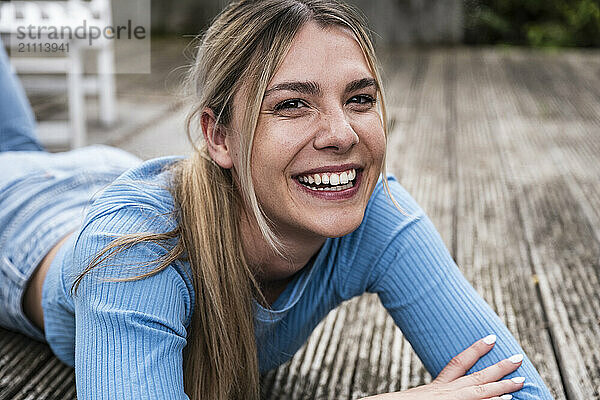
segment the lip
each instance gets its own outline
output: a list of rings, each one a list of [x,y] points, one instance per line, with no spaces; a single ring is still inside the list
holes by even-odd
[[[353,187],[344,190],[338,191],[317,191],[310,189],[301,183],[300,183],[298,179],[292,179],[299,188],[303,192],[312,197],[325,200],[344,200],[352,198],[357,193],[359,188],[361,185],[363,172],[362,169],[357,169],[357,175],[354,181]],[[317,172],[323,172],[322,170]],[[329,171],[323,171],[326,172],[331,172]]]
[[[360,164],[352,163],[346,163],[348,164],[336,165],[324,166],[315,168],[296,174],[292,175],[292,178],[296,178],[305,175],[309,175],[317,173],[332,172],[341,172],[346,171],[352,169],[361,170],[361,172],[363,168]]]

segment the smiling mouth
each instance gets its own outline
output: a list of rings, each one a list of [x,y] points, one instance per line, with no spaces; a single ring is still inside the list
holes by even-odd
[[[363,170],[353,168],[339,173],[330,173],[330,172],[310,174],[311,175],[301,175],[294,178],[304,186],[315,191],[342,191],[351,188],[355,185],[357,174]]]

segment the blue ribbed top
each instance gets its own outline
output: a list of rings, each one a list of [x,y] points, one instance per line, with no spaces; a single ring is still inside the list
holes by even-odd
[[[52,264],[43,287],[43,302],[46,338],[53,351],[64,362],[75,367],[78,399],[188,399],[183,389],[183,351],[194,306],[194,291],[187,262],[177,261],[153,276],[128,282],[106,282],[103,278],[134,276],[152,269],[155,265],[142,265],[163,255],[168,251],[157,244],[145,243],[123,251],[86,275],[74,297],[69,292],[73,278],[87,266],[92,257],[120,235],[136,232],[166,232],[176,226],[171,214],[174,204],[167,187],[169,176],[162,168],[181,157],[165,157],[145,162],[127,171],[106,188],[90,206],[81,227],[60,250]],[[260,370],[266,372],[291,358],[326,314],[343,301],[367,292],[376,293],[429,372],[435,377],[451,358],[479,339],[493,332],[498,338],[495,347],[475,364],[469,373],[480,370],[514,354],[525,353],[499,318],[462,275],[429,218],[391,174],[387,180],[395,199],[410,217],[398,212],[385,193],[380,179],[371,197],[362,223],[357,230],[343,237],[327,239],[313,260],[297,273],[269,310],[256,304],[255,324]],[[526,376],[524,388],[513,394],[515,399],[553,399],[529,359],[525,356],[522,366],[509,376]]]

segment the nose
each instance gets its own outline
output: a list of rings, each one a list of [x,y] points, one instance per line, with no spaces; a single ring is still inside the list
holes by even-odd
[[[336,153],[343,154],[350,150],[353,146],[359,143],[359,137],[347,119],[342,109],[337,111],[321,115],[320,127],[314,141],[314,146],[317,150],[331,148]]]

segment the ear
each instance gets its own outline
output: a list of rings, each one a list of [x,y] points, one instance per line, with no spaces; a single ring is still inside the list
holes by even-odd
[[[218,165],[225,169],[231,169],[233,165],[231,150],[228,145],[226,128],[224,126],[216,124],[216,118],[212,109],[207,107],[202,110],[202,114],[200,120],[202,130],[204,138],[207,144],[207,148],[210,156]]]

